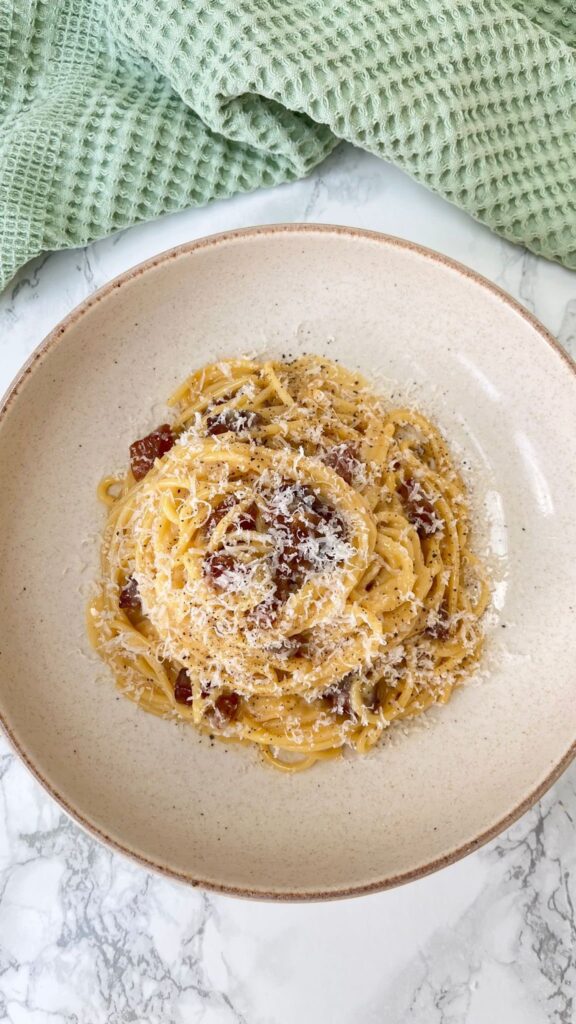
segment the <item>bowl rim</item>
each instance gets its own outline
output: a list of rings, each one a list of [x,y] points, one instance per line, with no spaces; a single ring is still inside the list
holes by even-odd
[[[91,309],[118,289],[154,268],[195,252],[248,239],[294,234],[317,235],[362,239],[418,254],[426,259],[444,266],[483,288],[522,318],[563,361],[576,380],[576,362],[536,317],[503,289],[475,270],[433,249],[397,236],[353,226],[299,222],[281,222],[218,232],[171,247],[123,271],[80,302],[56,325],[31,353],[0,399],[0,427],[26,380],[68,330]],[[532,792],[504,816],[474,837],[444,854],[417,867],[367,883],[326,890],[278,891],[223,884],[194,877],[153,859],[121,842],[84,816],[85,812],[73,807],[42,773],[0,712],[0,726],[16,754],[47,793],[74,821],[92,836],[140,866],[174,880],[220,894],[266,901],[307,903],[356,897],[387,890],[422,878],[454,863],[483,846],[513,824],[537,802],[561,776],[576,756],[576,738],[564,755]]]

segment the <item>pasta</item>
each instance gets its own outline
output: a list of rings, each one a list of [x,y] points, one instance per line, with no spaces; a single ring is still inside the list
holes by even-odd
[[[215,363],[193,373],[170,398],[174,419],[131,445],[131,468],[121,477],[106,477],[97,491],[108,507],[97,593],[88,612],[90,638],[126,695],[154,714],[186,720],[208,735],[257,745],[270,764],[292,772],[341,754],[348,745],[362,754],[376,745],[387,727],[445,701],[478,662],[483,640],[481,619],[490,595],[483,571],[469,544],[469,510],[464,486],[441,435],[421,413],[405,408],[387,408],[358,375],[326,359],[308,355],[289,362],[259,362],[246,358]]]

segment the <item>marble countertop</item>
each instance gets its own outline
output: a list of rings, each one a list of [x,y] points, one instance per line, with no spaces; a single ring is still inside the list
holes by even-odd
[[[98,844],[64,816],[0,739],[0,1021],[12,1024],[328,1024],[541,1024],[571,1024],[576,1018],[576,764],[530,813],[486,848],[434,875],[391,892],[337,903],[304,905],[256,904],[198,892],[149,873]],[[333,222],[377,229],[428,245],[462,261],[504,287],[540,318],[568,350],[576,356],[576,274],[513,247],[385,163],[344,145],[307,180],[166,217],[76,251],[45,256],[27,267],[0,298],[0,392],[49,330],[85,296],[128,267],[168,247],[202,235],[239,226],[282,221]]]

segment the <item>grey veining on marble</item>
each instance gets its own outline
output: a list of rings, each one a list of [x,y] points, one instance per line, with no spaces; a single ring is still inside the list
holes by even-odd
[[[340,903],[299,906],[256,904],[205,894],[155,876],[101,846],[67,819],[0,739],[0,1022],[31,1024],[311,1024],[572,1024],[576,1019],[576,765],[571,768],[537,806],[488,847],[435,875],[392,892]],[[344,146],[305,181],[164,218],[91,245],[84,250],[44,256],[25,268],[0,299],[0,391],[46,333],[85,296],[133,263],[180,242],[220,230],[257,223],[304,220],[350,224],[404,236],[458,258],[508,290],[541,319],[571,353],[576,356],[576,275],[503,242],[465,215],[377,159]]]

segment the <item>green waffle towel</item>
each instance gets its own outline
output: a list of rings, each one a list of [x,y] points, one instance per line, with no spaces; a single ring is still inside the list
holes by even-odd
[[[576,0],[0,0],[0,289],[25,261],[45,250],[77,246],[161,213],[304,176],[343,139],[389,160],[499,233],[545,256],[576,268]]]

